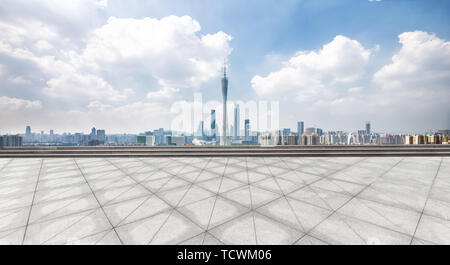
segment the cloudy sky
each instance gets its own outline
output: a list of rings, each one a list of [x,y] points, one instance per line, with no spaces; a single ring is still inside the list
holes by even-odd
[[[317,126],[327,130],[355,131],[362,128],[366,120],[371,121],[374,130],[380,132],[403,132],[450,128],[450,1],[378,0],[299,0],[295,1],[237,0],[216,1],[200,0],[1,0],[0,5],[0,133],[23,133],[27,124],[35,131],[53,129],[57,132],[88,132],[92,126],[106,129],[108,133],[137,133],[162,127],[168,128],[176,115],[172,106],[176,102],[193,102],[195,92],[203,93],[203,101],[220,100],[220,69],[226,57],[229,65],[229,99],[242,101],[277,100],[280,104],[280,126],[295,129],[297,121],[304,120],[307,127]]]

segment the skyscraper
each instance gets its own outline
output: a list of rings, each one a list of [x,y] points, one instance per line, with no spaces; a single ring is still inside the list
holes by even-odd
[[[247,119],[245,121],[245,139],[243,140],[247,141],[249,140],[250,130],[250,121],[251,120]]]
[[[234,135],[235,139],[237,139],[239,138],[240,130],[240,109],[238,103],[235,107],[234,112]]]
[[[26,126],[26,135],[29,136],[31,135],[31,127],[30,126]]]
[[[226,145],[227,143],[227,104],[228,84],[228,79],[226,75],[226,65],[224,65],[224,75],[222,79],[222,86],[223,106],[223,119],[222,130],[221,145]]]
[[[97,130],[97,140],[102,141],[100,142],[105,142],[106,138],[106,135],[105,130]]]
[[[91,130],[90,138],[93,140],[94,139],[96,139],[96,129],[94,126]]]
[[[202,121],[199,123],[199,127],[197,132],[198,138],[199,136],[202,140],[204,136],[204,121]]]
[[[366,128],[366,134],[370,134],[371,132],[371,128],[370,121],[367,121],[365,126]]]
[[[216,120],[215,111],[213,108],[211,111],[211,136],[214,140],[216,137]]]
[[[297,129],[297,131],[298,135],[302,135],[304,132],[304,123],[303,121],[299,121],[297,124],[298,131]]]

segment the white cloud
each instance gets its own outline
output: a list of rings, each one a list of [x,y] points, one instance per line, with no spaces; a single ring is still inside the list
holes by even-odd
[[[73,100],[80,99],[103,99],[109,101],[121,101],[126,99],[126,95],[115,89],[111,85],[101,78],[95,75],[89,74],[83,74],[75,72],[69,72],[60,75],[47,81],[47,85],[43,90],[46,95],[55,98],[60,98]]]
[[[450,42],[442,40],[435,35],[420,31],[406,32],[399,35],[399,41],[403,47],[392,57],[392,63],[381,68],[374,76],[374,82],[382,87],[386,89],[405,90],[411,91],[419,89],[428,91],[440,89],[449,91],[450,85]]]
[[[365,88],[361,86],[356,86],[358,87],[352,87],[348,89],[348,92],[351,93],[356,93],[360,92]]]
[[[374,74],[366,75],[362,71],[370,56],[380,49],[378,45],[373,49],[367,50],[363,48],[357,49],[358,45],[348,49],[335,49],[323,48],[317,52],[303,52],[303,58],[298,54],[289,60],[283,68],[264,77],[255,77],[252,81],[253,90],[262,97],[280,98],[284,101],[280,104],[282,113],[281,121],[292,126],[297,119],[305,120],[306,124],[337,130],[362,127],[365,120],[372,121],[377,131],[415,131],[444,128],[448,128],[450,119],[450,111],[448,107],[448,99],[450,95],[450,42],[443,40],[433,34],[417,31],[399,34],[401,48],[392,55],[392,62],[384,66]],[[340,57],[337,63],[328,63],[333,56],[333,52],[323,52],[326,50],[338,51]],[[359,51],[349,55],[348,50]],[[304,100],[303,104],[298,103],[299,98]],[[301,63],[294,64],[294,58]]]
[[[251,83],[254,90],[260,97],[269,98],[290,98],[295,97],[299,101],[312,100],[335,93],[329,87],[342,83],[350,83],[360,79],[364,72],[364,68],[368,62],[371,54],[370,50],[366,49],[357,41],[340,35],[335,37],[333,41],[323,46],[321,50],[317,51],[305,51],[299,52],[285,63],[283,68],[264,77],[256,76],[252,79]]]
[[[147,93],[147,98],[150,100],[159,100],[172,99],[176,99],[179,95],[180,90],[176,88],[166,87],[164,87],[158,91],[154,91]]]
[[[4,96],[0,96],[0,110],[3,111],[9,111],[28,110],[32,110],[41,109],[43,104],[39,101],[33,101],[17,98],[13,98]]]
[[[108,0],[98,0],[96,3],[96,5],[102,8],[106,8],[108,4]]]
[[[48,51],[54,48],[53,45],[51,45],[48,41],[44,40],[39,40],[38,42],[37,40],[35,47],[36,45],[36,49],[42,52]]]
[[[200,27],[198,22],[187,16],[182,17],[170,16],[159,20],[151,18],[137,19],[126,19],[110,18],[106,24],[93,32],[86,41],[85,47],[74,50],[64,50],[64,44],[54,41],[58,37],[57,33],[46,26],[42,36],[30,34],[40,23],[30,23],[31,28],[6,23],[0,24],[0,28],[6,29],[0,36],[0,53],[19,60],[33,63],[40,71],[47,83],[42,92],[50,97],[75,101],[80,100],[83,105],[89,100],[100,100],[114,101],[125,100],[130,93],[108,82],[104,76],[109,74],[114,76],[118,73],[125,77],[141,74],[150,75],[157,80],[160,87],[159,92],[149,92],[148,97],[153,100],[170,99],[178,93],[180,88],[196,87],[220,74],[219,70],[224,58],[230,54],[231,50],[229,43],[231,37],[221,31],[214,34],[199,35]],[[27,45],[27,40],[37,41],[31,46]],[[59,46],[51,48],[53,44]]]
[[[19,85],[28,84],[32,83],[30,82],[32,81],[28,80],[21,76],[14,76],[16,77],[11,77],[8,79],[11,83]]]
[[[189,16],[178,17],[173,15],[158,20],[153,18],[135,19],[122,19],[111,17],[106,25],[96,30],[93,35],[87,42],[87,46],[82,55],[85,59],[102,66],[107,65],[113,67],[121,64],[126,66],[126,70],[151,74],[162,87],[177,88],[195,87],[217,76],[222,62],[232,52],[229,46],[230,36],[222,32],[218,32],[214,34],[201,35],[197,34],[201,30],[200,24]]]

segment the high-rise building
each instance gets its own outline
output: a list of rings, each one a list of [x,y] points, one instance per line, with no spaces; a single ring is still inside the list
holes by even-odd
[[[199,123],[199,127],[197,132],[197,136],[201,138],[202,140],[204,137],[204,121],[202,121]]]
[[[245,121],[245,139],[243,140],[247,141],[249,140],[250,132],[250,121],[251,120],[247,119]]]
[[[366,134],[371,134],[371,126],[370,121],[367,121],[365,125],[365,130]]]
[[[226,75],[226,65],[224,65],[224,75],[222,79],[222,87],[223,107],[223,119],[222,130],[221,145],[226,145],[227,143],[227,105],[228,85],[228,79]]]
[[[6,135],[4,136],[0,136],[0,147],[13,147],[22,146],[23,144],[23,140],[22,136],[16,135]]]
[[[214,140],[216,137],[216,117],[215,113],[216,113],[214,109],[212,109],[211,112],[211,136]]]
[[[162,128],[158,129],[153,131],[153,135],[155,136],[155,143],[156,145],[160,145],[164,144],[165,141],[164,136],[164,129]]]
[[[240,130],[240,109],[238,103],[235,107],[234,112],[234,135],[233,135],[235,139],[237,139],[239,138]]]
[[[91,130],[90,137],[92,139],[96,139],[96,129],[94,126]]]
[[[298,135],[302,135],[304,132],[304,123],[303,121],[299,121],[297,124],[297,131]]]
[[[106,138],[106,135],[105,130],[97,130],[97,140],[102,141],[100,142],[105,142]]]
[[[33,136],[32,138],[31,126],[26,126],[26,132],[23,140],[26,142],[28,142],[32,141]]]

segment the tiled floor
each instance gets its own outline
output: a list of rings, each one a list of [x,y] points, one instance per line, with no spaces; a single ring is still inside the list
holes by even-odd
[[[429,157],[279,158],[243,158],[166,158],[0,159],[0,244],[450,244],[450,157]]]

